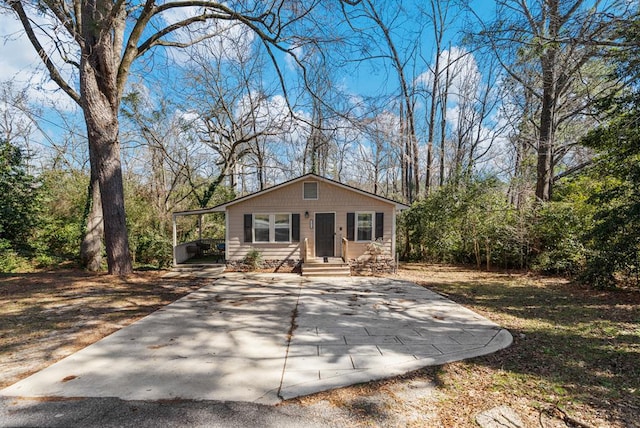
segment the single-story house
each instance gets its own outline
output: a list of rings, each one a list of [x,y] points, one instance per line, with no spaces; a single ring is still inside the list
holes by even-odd
[[[346,262],[354,263],[372,254],[394,260],[396,252],[396,214],[409,206],[315,174],[307,174],[283,183],[211,208],[174,213],[174,263],[180,263],[189,257],[184,248],[185,244],[178,245],[175,232],[176,216],[199,215],[216,212],[224,212],[226,225],[224,246],[225,262],[233,264],[242,261],[250,250],[260,250],[264,262],[296,264],[302,262],[340,258]]]

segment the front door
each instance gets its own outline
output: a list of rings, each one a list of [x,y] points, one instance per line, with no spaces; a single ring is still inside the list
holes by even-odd
[[[316,213],[315,218],[316,225],[315,240],[315,249],[316,257],[334,257],[334,250],[335,246],[334,242],[335,236],[335,213]]]

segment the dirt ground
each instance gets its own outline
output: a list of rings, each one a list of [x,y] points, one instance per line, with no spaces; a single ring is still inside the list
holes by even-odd
[[[0,388],[5,387],[73,353],[203,286],[203,279],[163,279],[160,272],[139,272],[124,279],[105,275],[97,275],[75,270],[60,270],[60,271],[19,274],[0,274]]]
[[[405,264],[394,277],[410,280],[444,295],[509,329],[514,337],[514,345],[491,355],[437,367],[430,367],[392,379],[347,387],[285,402],[281,406],[292,413],[331,415],[333,421],[346,426],[476,427],[475,416],[493,407],[506,405],[514,409],[526,427],[640,427],[640,294],[638,290],[604,291],[592,290],[559,278],[546,278],[518,272],[483,272],[461,267]],[[207,279],[161,278],[163,272],[140,272],[125,279],[70,270],[0,276],[0,388],[7,386],[131,323],[205,284]]]

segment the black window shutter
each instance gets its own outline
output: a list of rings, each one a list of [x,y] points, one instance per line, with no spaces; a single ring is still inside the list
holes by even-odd
[[[376,212],[375,217],[375,237],[376,239],[381,238],[383,238],[384,224],[384,213],[380,212]]]
[[[245,214],[244,217],[244,242],[252,243],[252,224],[253,223],[252,214]]]
[[[355,213],[347,213],[347,240],[352,241],[356,240],[355,239]]]
[[[300,240],[300,214],[292,214],[291,221],[291,226],[292,228],[291,233],[292,241],[295,242],[299,242]]]

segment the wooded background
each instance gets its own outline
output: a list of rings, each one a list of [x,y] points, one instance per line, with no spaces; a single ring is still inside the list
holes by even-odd
[[[51,1],[40,2],[3,1],[1,18],[19,23],[21,31],[4,36],[6,41],[23,38],[39,53],[42,70],[73,103],[72,107],[34,96],[35,84],[22,85],[14,79],[3,81],[0,96],[0,270],[9,272],[73,261],[95,271],[105,267],[113,274],[126,274],[135,266],[167,266],[171,261],[171,212],[206,207],[312,172],[412,205],[399,219],[400,255],[403,259],[474,264],[481,268],[519,268],[574,275],[599,287],[640,283],[640,141],[638,137],[638,4],[630,1],[497,0],[493,2],[439,1],[330,1],[226,2],[154,3]],[[214,215],[206,218],[205,234],[221,238],[224,221]],[[193,224],[180,224],[186,240]]]

